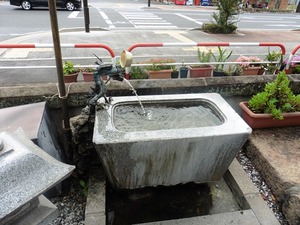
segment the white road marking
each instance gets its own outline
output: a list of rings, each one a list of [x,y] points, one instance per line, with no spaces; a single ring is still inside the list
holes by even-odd
[[[203,22],[199,22],[196,20],[187,16],[183,15],[179,13],[174,14],[178,16],[179,16],[185,19],[193,22],[201,25],[203,24]]]
[[[153,29],[160,28],[165,28],[167,29],[176,28],[178,27],[171,24],[173,23],[168,22],[165,20],[151,13],[144,11],[140,10],[136,11],[129,11],[125,10],[127,11],[117,11],[127,20],[136,28],[149,28]]]
[[[98,11],[105,21],[109,26],[109,28],[115,28],[115,27],[112,22],[105,13],[100,10],[102,9],[98,9]]]
[[[73,18],[77,18],[75,19],[80,18],[84,18],[82,17],[78,17],[79,11],[75,11],[71,13],[69,13],[71,14],[67,17],[73,19]]]

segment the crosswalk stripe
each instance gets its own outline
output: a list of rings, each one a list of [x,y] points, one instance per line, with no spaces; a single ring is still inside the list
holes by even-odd
[[[178,27],[171,24],[173,23],[168,22],[161,18],[151,13],[143,11],[130,11],[121,10],[117,11],[126,19],[129,20],[132,25],[137,28],[176,28]]]
[[[98,11],[105,21],[109,26],[109,28],[115,28],[115,27],[112,22],[106,14],[102,11],[100,10],[102,9],[98,9]]]

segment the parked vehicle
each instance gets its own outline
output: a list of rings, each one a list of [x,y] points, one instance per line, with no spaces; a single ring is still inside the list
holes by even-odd
[[[20,6],[25,10],[29,10],[33,8],[34,7],[48,7],[48,0],[10,0],[10,5],[19,6]],[[81,0],[56,0],[56,3],[57,7],[64,8],[65,8],[69,11],[73,11],[74,10],[82,7],[82,5]]]

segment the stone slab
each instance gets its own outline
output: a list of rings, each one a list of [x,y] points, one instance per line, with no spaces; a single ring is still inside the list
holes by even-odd
[[[242,225],[240,224],[247,225],[261,225],[251,210],[243,210],[241,211],[218,214],[214,215],[210,215],[198,217],[194,217],[182,219],[175,220],[161,221],[148,223],[144,223],[142,224],[145,225],[199,225],[203,224],[208,225]]]
[[[36,140],[38,136],[38,131],[42,118],[45,107],[46,102],[42,102],[40,103],[34,103],[30,104],[11,107],[0,109],[0,125],[1,123],[0,132],[6,131],[13,132],[14,132],[19,128],[21,127],[27,136],[32,140]]]
[[[14,223],[14,225],[23,225],[27,224],[34,225],[46,225],[48,224],[58,216],[58,208],[44,196],[42,195],[41,195],[37,198],[39,199],[39,203],[37,207],[32,210],[23,217]]]
[[[106,200],[105,187],[106,186],[104,170],[98,167],[96,168],[91,168],[89,174],[89,183],[88,194],[86,202],[85,215],[85,224],[94,225],[106,225],[105,204]]]
[[[300,225],[300,211],[299,206],[300,198],[299,200],[300,192],[300,178],[299,174],[300,162],[300,147],[299,143],[300,137],[300,127],[285,127],[283,128],[261,129],[254,130],[246,147],[246,155],[249,157],[253,164],[269,186],[276,198],[283,204],[284,208],[283,212],[287,219],[291,225]]]
[[[0,208],[0,224],[5,224],[5,221],[10,221],[15,219],[15,215],[33,199],[39,196],[69,176],[75,168],[74,166],[65,164],[58,161],[46,153],[32,142],[24,133],[21,129],[14,133],[4,132],[0,133],[0,137],[3,141],[4,147],[0,152],[0,179],[2,183],[0,186],[0,197],[1,201]]]

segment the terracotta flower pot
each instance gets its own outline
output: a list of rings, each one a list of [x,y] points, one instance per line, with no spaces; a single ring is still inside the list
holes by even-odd
[[[64,78],[65,83],[68,83],[77,82],[78,74],[79,73],[73,73],[75,74],[65,75]]]
[[[254,129],[257,128],[281,127],[288,126],[299,126],[300,124],[300,112],[284,113],[283,114],[284,119],[282,120],[277,120],[270,114],[261,114],[253,113],[248,107],[248,106],[247,102],[242,102],[239,104],[242,110],[242,117],[249,126]]]
[[[149,73],[148,76],[149,79],[169,79],[171,78],[171,74],[172,70],[171,69],[169,70],[163,70],[153,71],[149,70],[148,73]]]
[[[82,72],[83,80],[86,82],[90,82],[94,80],[93,73],[94,72]]]
[[[212,66],[208,66],[206,67],[191,67],[190,70],[190,78],[205,77],[211,77],[212,75],[213,68]]]
[[[260,71],[261,71],[261,67],[248,67],[243,69],[243,74],[241,75],[259,75]]]

